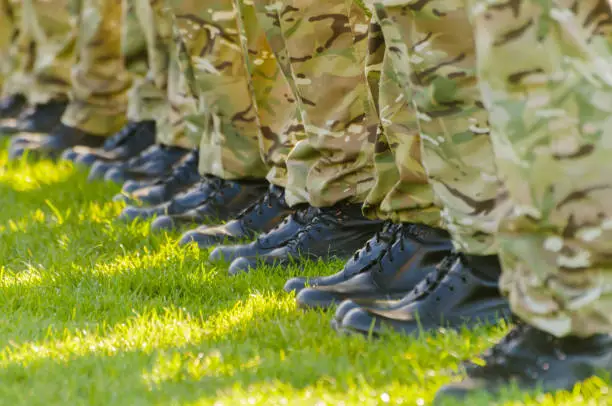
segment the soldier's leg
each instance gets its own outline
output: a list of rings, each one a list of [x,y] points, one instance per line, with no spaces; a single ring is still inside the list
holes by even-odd
[[[6,134],[29,133],[47,133],[57,126],[65,109],[70,89],[70,70],[74,60],[74,50],[76,27],[73,15],[75,11],[72,2],[61,0],[53,1],[23,0],[16,9],[20,15],[19,34],[16,40],[15,49],[10,61],[13,70],[7,81],[7,85],[4,90],[9,95],[22,95],[28,99],[31,107],[23,112],[18,119],[6,124],[1,131]],[[14,142],[19,144],[26,141],[18,137]]]
[[[546,2],[523,0],[512,3],[474,0],[470,2],[478,53],[478,63],[483,97],[490,114],[492,137],[500,175],[506,185],[512,207],[500,225],[498,242],[504,269],[501,286],[509,298],[513,311],[523,322],[488,355],[484,356],[485,366],[467,368],[469,379],[461,385],[444,388],[442,395],[462,396],[480,390],[497,391],[512,383],[525,390],[571,390],[576,383],[600,372],[612,372],[612,319],[610,313],[612,231],[610,225],[612,213],[612,191],[607,180],[612,166],[610,159],[610,104],[605,102],[612,94],[612,45],[610,34],[611,10],[606,2],[594,0],[575,2],[562,0]]]
[[[5,77],[9,70],[9,50],[11,45],[15,39],[15,35],[17,32],[17,25],[10,2],[6,0],[0,1],[0,91]]]
[[[79,146],[67,150],[62,154],[62,158],[83,165],[93,167],[89,174],[91,180],[103,178],[105,174],[112,166],[116,166],[138,155],[155,142],[155,118],[164,116],[167,112],[167,102],[165,97],[167,70],[167,58],[158,62],[157,55],[149,57],[149,53],[156,44],[149,47],[149,42],[157,40],[158,36],[154,36],[156,22],[153,18],[149,5],[149,0],[123,0],[123,13],[121,27],[122,54],[124,55],[126,67],[132,78],[132,86],[128,95],[127,124],[110,137],[101,148],[94,148]],[[163,80],[151,81],[148,77],[159,77]],[[155,75],[147,74],[154,71]]]
[[[365,219],[361,212],[361,204],[374,180],[372,156],[377,125],[376,115],[368,100],[367,87],[363,66],[367,49],[368,18],[364,9],[353,1],[276,1],[258,0],[255,4],[260,20],[283,73],[288,80],[299,108],[306,135],[304,139],[298,141],[287,157],[287,202],[291,205],[306,203],[319,209],[319,214],[305,224],[292,242],[258,258],[239,258],[231,264],[230,273],[245,271],[256,266],[258,262],[283,266],[290,261],[330,256],[348,258],[367,241],[370,236],[381,229],[382,221]]]
[[[390,308],[374,308],[366,306],[352,311],[342,321],[343,328],[368,333],[373,325],[378,334],[388,328],[410,334],[437,328],[441,325],[457,328],[482,322],[494,322],[509,313],[508,306],[497,289],[501,268],[496,252],[494,234],[499,216],[506,206],[497,176],[487,122],[487,113],[482,105],[476,79],[474,42],[469,21],[462,4],[443,1],[431,1],[421,7],[416,7],[414,2],[410,1],[400,5],[375,4],[375,11],[389,47],[393,47],[392,58],[396,76],[405,91],[403,96],[411,100],[416,108],[421,137],[423,164],[442,210],[443,225],[451,235],[457,251],[440,263],[435,276],[431,276],[425,281],[433,281],[429,287],[430,293],[416,305],[411,293]],[[449,294],[449,285],[454,293]]]
[[[52,100],[67,100],[71,87],[71,69],[76,60],[75,55],[75,49],[77,30],[76,22],[74,18],[76,11],[76,5],[73,1],[63,0],[46,1],[36,0],[22,0],[22,11],[26,19],[29,31],[35,44],[35,56],[32,71],[32,82],[27,94],[30,104],[45,104]]]
[[[73,70],[71,101],[62,119],[63,124],[87,133],[103,137],[113,133],[120,129],[126,123],[127,94],[130,84],[130,77],[126,69],[121,46],[121,35],[122,3],[117,0],[83,0],[79,17],[79,38],[77,46],[78,61]]]
[[[25,33],[21,26],[23,21],[21,17],[21,1],[15,0],[3,0],[0,4],[0,93],[0,126],[9,126],[14,125],[14,120],[21,112],[26,105],[26,99],[23,93],[26,87],[22,79],[27,65],[24,58],[28,58],[31,53],[30,49],[19,48],[20,42],[23,43]],[[27,51],[23,55],[20,51]]]
[[[8,154],[14,159],[28,152],[31,156],[57,158],[65,150],[78,145],[93,147],[100,147],[107,137],[120,129],[126,122],[125,112],[127,104],[127,91],[130,84],[130,77],[125,67],[124,60],[121,50],[121,34],[122,2],[118,0],[83,0],[78,10],[72,10],[76,14],[78,30],[77,62],[72,71],[72,87],[70,95],[70,102],[62,117],[62,123],[46,136],[23,137],[13,140]]]
[[[268,231],[275,226],[287,215],[291,214],[297,207],[289,208],[285,201],[285,191],[287,187],[286,158],[298,139],[305,137],[303,127],[300,122],[298,107],[289,84],[282,73],[274,54],[271,50],[264,31],[257,19],[253,5],[240,1],[234,1],[240,38],[242,60],[255,116],[259,130],[258,152],[268,168],[267,179],[271,184],[267,193],[263,195],[260,204],[254,205],[244,212],[237,218],[224,225],[215,227],[200,227],[185,234],[180,243],[196,242],[200,248],[206,248],[224,241],[229,243],[250,238]]]
[[[185,76],[179,69],[177,52],[172,33],[172,17],[165,1],[134,0],[136,10],[146,39],[148,59],[148,71],[144,78],[136,82],[131,90],[128,117],[132,122],[155,123],[155,144],[134,159],[107,170],[104,178],[120,183],[127,179],[121,194],[115,198],[131,202],[138,201],[139,208],[143,204],[156,206],[167,203],[174,195],[187,190],[200,180],[197,170],[199,155],[197,150],[200,134],[196,133],[194,137],[187,136],[185,118],[196,110],[195,98],[188,87]],[[140,209],[128,206],[122,214],[122,218],[151,217],[157,207]],[[96,165],[91,172],[100,172],[101,165]]]
[[[365,212],[372,217],[393,220],[383,232],[378,234],[348,262],[340,272],[332,276],[312,278],[295,278],[287,282],[284,289],[298,291],[297,302],[300,307],[311,308],[326,308],[343,300],[358,300],[361,304],[398,300],[413,289],[451,249],[450,239],[445,231],[439,228],[439,209],[434,204],[434,195],[421,163],[419,138],[416,115],[410,99],[406,98],[393,70],[388,48],[379,25],[373,21],[370,27],[369,49],[366,69],[371,97],[381,120],[377,136],[375,156],[376,182],[364,205]]]
[[[182,108],[173,108],[185,102],[194,105],[192,111],[178,117],[183,124],[183,131],[187,140],[199,140],[199,171],[209,192],[199,195],[214,193],[216,198],[207,199],[205,203],[187,212],[171,213],[158,219],[152,225],[154,229],[170,228],[186,223],[203,222],[216,219],[228,220],[265,193],[266,183],[264,179],[267,170],[261,158],[258,141],[259,130],[246,74],[246,67],[239,40],[236,14],[231,0],[208,1],[205,8],[200,2],[170,1],[180,69],[180,81],[176,83],[175,102],[171,101],[173,111],[186,111]]]

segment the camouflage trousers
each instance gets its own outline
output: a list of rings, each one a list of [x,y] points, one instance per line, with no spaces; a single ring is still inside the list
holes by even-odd
[[[405,118],[401,124],[405,132],[398,135],[403,139],[396,144],[404,146],[410,152],[415,145],[414,128],[416,121],[420,135],[421,158],[437,202],[441,208],[442,225],[450,232],[457,249],[463,252],[479,255],[491,255],[497,252],[494,235],[500,215],[507,207],[497,174],[488,125],[488,115],[481,101],[476,74],[476,57],[472,30],[462,0],[399,1],[390,0],[374,2],[374,12],[382,31],[387,48],[393,51],[386,54],[392,66],[390,75],[403,92],[394,99],[395,103],[405,100],[417,110],[404,109]],[[405,153],[404,165],[419,174],[414,153]]]
[[[304,133],[286,157],[287,182],[286,197],[289,204],[308,203],[314,206],[330,206],[341,201],[362,203],[374,183],[373,153],[378,122],[375,111],[369,100],[364,65],[367,53],[368,23],[369,18],[363,8],[353,1],[339,0],[254,0],[257,17],[267,36],[269,44],[293,93],[303,125]]]
[[[586,336],[596,333],[612,333],[612,315],[610,311],[612,295],[612,189],[609,179],[612,168],[612,76],[612,12],[605,0],[555,1],[518,0],[511,3],[497,0],[471,0],[469,9],[476,33],[481,87],[485,104],[490,113],[491,132],[499,174],[507,189],[512,208],[501,222],[497,238],[504,270],[501,285],[517,315],[531,324],[558,336],[571,335]]]
[[[289,154],[298,142],[305,139],[305,133],[300,114],[299,106],[294,95],[294,90],[287,78],[290,74],[284,74],[282,69],[287,69],[287,65],[281,66],[269,43],[267,33],[271,28],[265,26],[266,20],[260,22],[257,17],[256,10],[252,2],[245,2],[241,0],[235,0],[234,4],[239,14],[238,20],[241,37],[242,52],[245,58],[246,68],[260,132],[260,138],[259,142],[262,159],[268,169],[267,180],[272,184],[292,191],[293,195],[303,196],[307,195],[305,183],[297,184],[294,179],[289,182],[289,173],[286,165]]]
[[[45,103],[52,99],[67,99],[70,88],[70,73],[74,60],[74,51],[76,36],[76,21],[72,18],[75,5],[73,0],[57,0],[53,1],[31,0],[23,0],[18,4],[11,2],[5,3],[13,17],[14,28],[13,33],[17,33],[10,47],[10,54],[5,65],[7,78],[4,90],[5,94],[24,94],[32,104]]]
[[[2,37],[6,45],[1,51],[3,55],[0,66],[2,77],[2,97],[17,94],[25,94],[29,86],[30,75],[34,56],[34,52],[31,35],[22,27],[24,20],[22,13],[22,0],[3,0],[1,3],[0,28],[6,37]]]
[[[187,148],[192,148],[198,145],[200,137],[190,138],[185,136],[185,122],[184,117],[195,112],[195,103],[192,96],[188,91],[185,78],[180,71],[177,59],[177,51],[173,41],[172,26],[172,18],[167,8],[165,1],[143,0],[126,0],[126,6],[135,15],[145,47],[146,61],[146,70],[143,75],[135,77],[129,96],[127,115],[128,120],[135,121],[155,120],[157,125],[157,142],[162,144]],[[124,52],[136,48],[134,43],[124,48]],[[123,32],[130,31],[130,22],[126,21],[127,26]]]
[[[104,135],[112,134],[122,128],[126,123],[127,95],[131,83],[130,74],[126,69],[121,40],[122,0],[79,0],[80,8],[76,17],[78,29],[78,38],[76,48],[77,62],[72,71],[71,101],[61,120],[66,125],[78,128],[93,134]]]
[[[244,179],[264,179],[268,170],[261,157],[259,143],[260,132],[248,79],[246,64],[240,40],[237,11],[232,0],[207,0],[204,6],[200,0],[169,0],[173,13],[181,70],[196,101],[197,107],[195,114],[186,115],[187,134],[195,132],[201,137],[199,149],[200,153],[199,167],[200,173],[217,176],[227,180]]]
[[[374,160],[376,173],[374,186],[364,202],[364,213],[370,217],[389,219],[395,222],[408,222],[439,226],[440,220],[440,209],[435,203],[433,189],[428,182],[426,173],[421,161],[421,143],[417,121],[416,111],[412,104],[412,99],[403,96],[402,84],[398,83],[397,76],[394,71],[391,56],[392,45],[386,43],[382,29],[374,20],[370,26],[368,58],[366,62],[366,70],[371,98],[379,116],[380,124],[376,140]]]
[[[0,3],[0,90],[2,90],[3,84],[5,79],[10,72],[12,63],[11,62],[11,47],[18,34],[18,20],[20,13],[20,7],[21,3],[15,0],[11,1],[7,0],[2,0]]]

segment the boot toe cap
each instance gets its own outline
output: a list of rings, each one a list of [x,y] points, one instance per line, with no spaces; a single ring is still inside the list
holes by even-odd
[[[106,173],[104,177],[106,181],[115,183],[119,184],[123,183],[125,179],[123,171],[117,168],[110,168]]]
[[[304,288],[297,296],[296,300],[298,307],[305,309],[327,309],[332,306],[337,300],[336,296],[329,292],[324,291],[314,288]]]
[[[208,260],[212,263],[222,262],[227,261],[227,262],[232,261],[237,258],[233,253],[232,247],[228,246],[219,246],[214,248],[210,254]]]
[[[251,270],[256,268],[257,264],[256,258],[251,258],[241,257],[234,260],[231,264],[228,271],[230,275],[235,276],[243,273],[247,273]]]
[[[119,216],[119,219],[123,221],[129,222],[133,221],[137,219],[147,219],[152,217],[152,214],[148,210],[138,207],[128,206],[123,210]]]
[[[198,228],[187,232],[182,236],[179,242],[179,245],[186,245],[192,243],[196,243],[200,249],[207,249],[218,244],[223,241],[224,237],[214,233],[210,232],[206,232],[207,229],[202,229]]]
[[[112,164],[98,161],[93,164],[90,170],[88,177],[88,181],[92,182],[91,181],[104,179],[105,175],[109,169],[113,166]]]
[[[337,308],[335,312],[334,316],[332,320],[332,326],[336,331],[341,325],[343,320],[349,312],[355,309],[360,308],[360,305],[355,302],[351,300],[343,300]]]
[[[151,227],[151,231],[159,232],[160,231],[169,231],[173,230],[178,226],[174,220],[171,216],[164,215],[159,217],[152,222]]]
[[[348,312],[341,322],[341,330],[348,333],[359,333],[365,335],[370,335],[377,336],[380,332],[380,321],[365,310],[360,308],[356,308]]]
[[[89,153],[85,154],[80,154],[73,160],[77,163],[81,165],[90,167],[96,163],[97,159],[97,158],[94,154]]]
[[[289,293],[294,292],[298,293],[304,289],[305,289],[308,279],[306,278],[300,277],[296,277],[298,278],[293,278],[288,280],[284,286],[284,290]]]

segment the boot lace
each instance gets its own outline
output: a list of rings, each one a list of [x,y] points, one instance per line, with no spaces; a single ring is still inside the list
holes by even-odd
[[[341,211],[333,208],[321,208],[314,216],[311,221],[307,223],[304,227],[300,229],[296,235],[292,239],[287,242],[287,248],[298,251],[304,246],[307,241],[311,241],[321,234],[324,228],[336,224],[342,215]]]
[[[392,245],[396,238],[396,234],[401,226],[395,224],[390,221],[386,221],[383,226],[382,230],[376,233],[374,237],[367,241],[362,248],[355,252],[352,259],[356,262],[362,257],[367,254],[371,253],[373,245],[378,245],[384,240],[388,240],[388,246]],[[384,251],[380,254],[382,254],[386,251]]]
[[[284,198],[277,196],[276,191],[270,189],[256,201],[249,206],[243,210],[237,215],[236,219],[242,221],[248,225],[253,223],[255,217],[263,216],[265,209],[273,209],[276,204],[284,205]]]
[[[270,236],[289,223],[294,219],[298,221],[302,224],[308,224],[308,219],[320,210],[310,207],[298,210],[294,213],[285,217],[281,222],[266,233],[261,234],[256,238],[255,243],[259,245],[265,245]]]
[[[419,300],[429,295],[439,286],[449,273],[453,266],[460,257],[460,253],[451,253],[442,260],[435,269],[418,284],[414,288],[409,294]]]

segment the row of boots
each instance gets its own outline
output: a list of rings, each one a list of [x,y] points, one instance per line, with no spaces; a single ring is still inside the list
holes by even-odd
[[[456,251],[446,230],[418,224],[396,224],[364,218],[359,205],[341,203],[332,207],[318,208],[305,205],[290,208],[285,199],[284,189],[260,180],[230,181],[198,173],[198,151],[155,144],[155,122],[131,122],[115,135],[106,138],[86,133],[64,125],[59,121],[66,103],[56,101],[29,107],[20,95],[0,101],[1,133],[13,135],[9,149],[10,159],[26,156],[59,158],[89,167],[89,180],[104,180],[123,184],[122,192],[114,198],[128,203],[119,218],[126,221],[153,219],[151,226],[154,231],[173,230],[194,224],[201,225],[181,235],[179,245],[195,244],[203,250],[210,249],[210,263],[228,262],[230,276],[261,270],[263,265],[282,269],[290,265],[301,266],[308,262],[336,258],[347,261],[335,275],[310,278],[298,277],[287,281],[285,291],[295,293],[298,307],[305,309],[336,309],[331,324],[337,332],[377,337],[392,332],[413,336],[441,328],[459,329],[511,319],[510,308],[498,289],[501,267],[497,256],[473,256]],[[608,368],[612,362],[612,344],[608,336],[595,336],[587,340],[574,337],[560,339],[518,322],[507,337],[484,355],[485,365],[466,363],[462,366],[469,379],[442,388],[439,399],[461,397],[480,389],[495,391],[511,381],[523,389],[569,389],[574,383],[591,375],[597,367]]]

